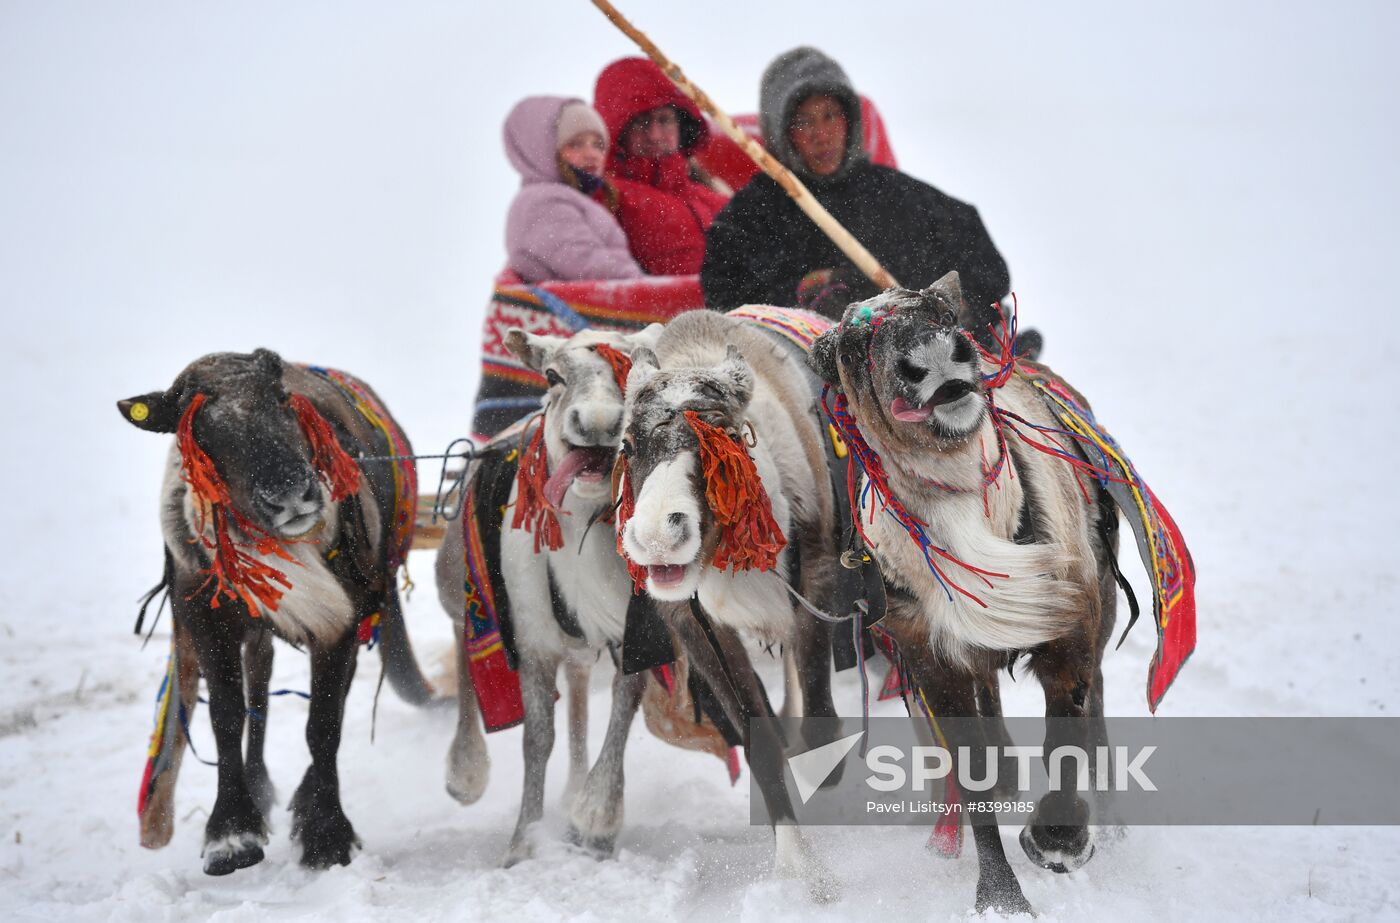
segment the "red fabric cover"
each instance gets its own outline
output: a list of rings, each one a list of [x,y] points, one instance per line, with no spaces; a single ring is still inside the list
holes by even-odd
[[[495,279],[496,288],[504,293],[528,296],[528,288],[538,288],[554,294],[580,312],[595,326],[611,328],[617,324],[642,326],[651,322],[664,322],[682,311],[703,309],[703,298],[700,290],[698,276],[692,274],[669,277],[651,277],[635,280],[584,280],[568,282],[554,281],[527,287],[517,274],[506,268]],[[553,332],[541,330],[526,326],[532,332]],[[558,335],[568,336],[568,331]]]
[[[1194,564],[1182,534],[1163,504],[1149,490],[1148,494],[1153,509],[1174,552],[1175,560],[1181,563],[1182,573],[1167,581],[1167,603],[1159,614],[1158,646],[1149,667],[1148,698],[1150,710],[1154,712],[1168,689],[1196,647],[1196,602],[1194,592],[1195,573]]]
[[[499,648],[478,659],[469,659],[469,672],[476,692],[485,730],[491,732],[507,729],[522,723],[524,717],[523,698],[520,690],[518,674],[509,667],[504,651]]]
[[[707,143],[697,148],[692,155],[697,163],[711,174],[727,183],[736,192],[750,181],[759,168],[739,146],[720,131],[712,130]],[[875,105],[868,98],[861,96],[864,148],[873,163],[894,168],[898,166],[882,117]],[[753,139],[763,144],[757,114],[734,115],[734,121]]]

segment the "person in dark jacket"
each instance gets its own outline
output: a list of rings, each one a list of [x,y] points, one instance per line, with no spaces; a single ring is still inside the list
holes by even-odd
[[[952,269],[960,273],[964,295],[979,329],[999,317],[993,305],[1009,293],[1009,272],[975,208],[897,170],[870,163],[862,148],[860,100],[840,65],[814,48],[799,47],[777,57],[763,73],[760,95],[760,126],[768,151],[803,180],[814,196],[907,288],[924,288]],[[707,307],[726,310],[747,303],[802,304],[839,319],[844,306],[878,291],[770,177],[760,173],[731,199],[708,230],[701,281]]]

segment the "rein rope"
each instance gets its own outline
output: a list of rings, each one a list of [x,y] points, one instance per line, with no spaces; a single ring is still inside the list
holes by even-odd
[[[897,521],[919,548],[930,571],[952,602],[954,590],[986,609],[986,603],[953,580],[940,565],[940,561],[959,566],[991,587],[990,578],[1008,576],[980,568],[962,561],[932,541],[927,531],[928,524],[911,513],[890,487],[888,474],[881,458],[865,439],[849,410],[846,395],[837,390],[834,400],[829,400],[830,386],[824,386],[821,405],[850,450],[848,469],[848,497],[855,526],[862,539],[869,543],[862,522],[862,509],[869,505],[872,524],[875,510],[870,494],[881,502],[881,508]],[[858,499],[855,494],[855,470],[858,465],[866,476],[866,484]]]
[[[869,542],[861,522],[861,510],[869,504],[872,524],[875,512],[872,494],[918,546],[929,569],[951,603],[955,591],[986,609],[986,603],[950,577],[943,564],[957,565],[991,588],[991,578],[1005,578],[1009,575],[989,571],[964,562],[934,542],[928,533],[928,524],[910,512],[890,486],[888,472],[881,456],[870,446],[850,412],[846,393],[824,384],[821,405],[826,415],[850,449],[847,480],[853,522],[862,540]],[[989,489],[998,486],[1002,471],[1014,478],[1014,472],[1007,465],[1008,453],[1001,419],[992,394],[1009,380],[1016,367],[1014,345],[1018,306],[1013,292],[1013,308],[1010,323],[989,329],[998,352],[988,350],[964,330],[958,331],[995,370],[981,375],[998,448],[997,462],[987,465],[985,444],[981,445],[983,478],[978,488],[959,487],[909,471],[917,481],[946,493],[963,494],[982,492],[984,515],[990,517]],[[880,311],[866,305],[851,318],[855,325],[870,325],[871,348],[883,323],[895,311],[892,306]],[[857,498],[855,487],[857,465],[865,475],[867,482]],[[867,372],[873,375],[874,351],[868,348]]]

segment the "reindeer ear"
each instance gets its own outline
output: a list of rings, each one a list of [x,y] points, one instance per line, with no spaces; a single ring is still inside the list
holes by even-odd
[[[663,324],[653,323],[637,332],[623,337],[624,350],[630,352],[640,348],[644,348],[654,351],[661,335],[665,328]]]
[[[826,384],[840,388],[837,342],[842,327],[832,327],[817,337],[813,343],[807,358],[808,365]]]
[[[553,351],[563,345],[567,341],[557,337],[531,334],[521,329],[513,328],[507,332],[505,339],[505,347],[529,369],[542,373]]]
[[[716,372],[727,380],[734,401],[740,410],[747,405],[753,394],[755,381],[752,369],[744,359],[738,348],[731,344],[727,348],[726,359],[717,367]]]
[[[251,355],[258,370],[273,381],[280,382],[283,374],[283,360],[276,352],[263,348],[258,348]]]
[[[932,295],[940,304],[940,313],[947,311],[951,312],[961,326],[968,327],[971,320],[962,292],[959,273],[955,270],[947,273],[920,294]]]
[[[627,378],[625,390],[628,395],[632,394],[646,383],[659,369],[659,365],[656,355],[651,349],[644,346],[633,348],[631,355],[632,365]]]
[[[133,425],[143,430],[160,433],[174,433],[178,426],[180,417],[180,409],[177,401],[173,399],[164,391],[156,391],[118,401],[117,408],[124,418]]]

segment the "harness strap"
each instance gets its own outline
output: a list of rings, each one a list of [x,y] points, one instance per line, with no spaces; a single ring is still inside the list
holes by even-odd
[[[1108,556],[1110,565],[1117,585],[1125,594],[1130,608],[1130,617],[1128,625],[1123,630],[1115,650],[1120,649],[1130,631],[1138,620],[1140,613],[1140,607],[1131,584],[1127,581],[1120,568],[1115,554],[1110,553]]]
[[[698,593],[690,598],[689,605],[692,615],[701,628],[719,663],[724,677],[736,702],[742,713],[745,721],[743,732],[746,747],[748,739],[748,731],[747,722],[756,717],[772,717],[776,715],[762,682],[755,677],[763,702],[765,714],[755,715],[739,691],[739,686],[728,660],[725,656],[709,617],[698,600]]]
[[[584,639],[584,633],[575,614],[571,611],[558,588],[552,569],[546,566],[552,615],[561,630],[566,634],[575,639],[580,640]]]

